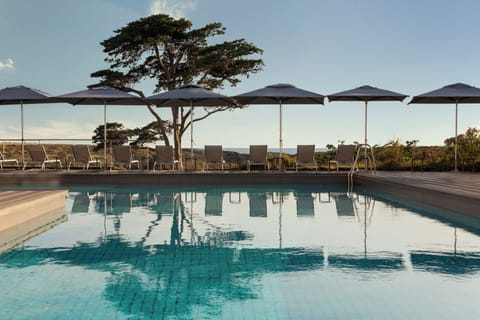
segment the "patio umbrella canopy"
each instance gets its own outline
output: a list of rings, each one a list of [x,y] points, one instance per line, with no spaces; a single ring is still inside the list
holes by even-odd
[[[435,90],[413,97],[409,104],[451,104],[455,103],[455,159],[454,170],[458,172],[457,163],[457,148],[458,126],[458,104],[469,103],[480,103],[480,88],[475,87],[464,83],[457,83],[442,87],[442,88]]]
[[[368,130],[368,101],[402,101],[408,96],[402,94],[366,85],[349,90],[333,94],[327,96],[330,102],[337,101],[363,101],[365,104],[365,145],[369,144],[368,143],[367,128]]]
[[[337,101],[363,101],[365,104],[365,130],[364,145],[368,148],[368,101],[402,101],[408,96],[403,94],[402,94],[391,91],[370,86],[365,85],[353,89],[333,94],[327,96],[330,102]],[[366,156],[366,149],[365,154]]]
[[[107,166],[107,138],[106,115],[106,111],[107,105],[148,105],[148,102],[141,98],[113,88],[104,86],[75,92],[57,96],[47,100],[54,102],[62,102],[69,103],[73,105],[104,105],[104,153],[105,169]]]
[[[47,98],[52,97],[49,94],[36,89],[23,86],[17,86],[15,87],[8,87],[0,90],[0,105],[7,105],[20,104],[21,108],[21,151],[22,165],[24,162],[24,127],[23,104],[30,104],[47,103]]]
[[[231,98],[211,91],[197,85],[186,85],[175,89],[170,90],[166,92],[150,96],[145,99],[158,107],[176,107],[189,106],[191,110],[190,109],[191,128],[190,126],[191,140],[191,157],[193,160],[193,108],[196,106],[238,106]]]
[[[238,95],[233,98],[241,104],[249,105],[253,104],[270,105],[279,105],[280,121],[279,145],[280,149],[280,159],[282,159],[283,149],[283,138],[282,134],[283,116],[283,104],[323,104],[324,96],[316,93],[297,88],[290,84],[281,84],[283,83],[266,86],[266,87]]]

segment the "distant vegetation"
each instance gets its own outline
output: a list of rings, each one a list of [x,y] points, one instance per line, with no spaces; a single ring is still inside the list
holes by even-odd
[[[378,170],[409,170],[442,171],[452,170],[454,166],[454,136],[445,140],[443,146],[418,146],[418,140],[407,141],[403,143],[397,138],[381,146],[373,146]],[[155,157],[155,152],[154,148],[147,147],[142,139],[138,139],[139,129],[126,129],[121,123],[107,124],[109,130],[108,137],[109,145],[124,144],[129,140],[134,154],[137,159],[143,159],[146,167],[146,158],[150,159],[150,169]],[[475,171],[480,169],[480,130],[470,127],[465,133],[458,136],[458,165],[460,171]],[[46,151],[51,158],[61,159],[66,163],[72,158],[71,145],[57,144],[45,144]],[[245,169],[248,155],[230,151],[224,151],[224,158],[227,163],[227,168],[234,169]],[[315,156],[321,170],[327,170],[329,160],[335,159],[336,147],[330,144],[326,146],[328,150],[323,152],[317,152]],[[0,148],[7,158],[14,158],[21,159],[21,148],[19,143],[4,143]],[[91,150],[94,158],[103,158],[102,148],[103,144],[98,142],[104,137],[97,135],[104,130],[100,125],[95,131],[95,135],[91,138],[93,142]],[[203,149],[194,149],[197,169],[201,169],[203,165]],[[294,169],[295,155],[284,154],[284,161],[287,169]],[[268,156],[274,168],[278,165],[275,160],[279,153],[269,153]],[[313,167],[305,167],[304,170],[313,170]],[[189,163],[186,168],[191,168]]]

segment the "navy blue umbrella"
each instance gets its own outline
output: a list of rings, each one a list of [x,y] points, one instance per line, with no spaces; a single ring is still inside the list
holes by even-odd
[[[413,97],[409,104],[415,103],[416,104],[451,104],[455,103],[455,159],[454,170],[458,172],[457,163],[457,152],[458,120],[458,103],[480,103],[480,88],[462,83],[456,83],[416,96]]]
[[[5,105],[20,104],[21,108],[21,151],[22,165],[24,162],[24,124],[23,105],[27,104],[48,103],[47,99],[51,96],[49,94],[36,89],[23,86],[17,86],[15,87],[8,87],[0,90],[0,105]]]
[[[237,105],[233,100],[228,97],[211,91],[197,85],[186,85],[178,88],[174,89],[158,94],[147,97],[146,100],[151,103],[156,105],[158,107],[173,107],[190,106],[190,119],[191,151],[191,157],[193,160],[193,108],[196,106],[204,106],[208,107],[219,106],[235,106]]]
[[[107,105],[148,105],[149,103],[140,97],[132,95],[114,88],[103,86],[79,91],[57,96],[49,99],[51,102],[62,102],[69,103],[73,105],[104,105],[104,154],[105,168],[107,168],[107,134],[106,115]]]
[[[260,89],[255,90],[235,96],[234,99],[243,104],[279,105],[280,119],[279,147],[280,151],[279,153],[280,159],[282,159],[283,147],[282,124],[283,126],[283,104],[323,104],[324,96],[316,93],[298,88],[290,84],[285,84],[282,83],[278,84],[270,85]]]
[[[365,104],[365,139],[364,141],[365,145],[368,145],[368,136],[367,132],[368,128],[368,101],[402,101],[408,96],[403,94],[366,85],[349,90],[333,94],[327,96],[330,102],[335,101],[363,101]]]
[[[408,96],[406,95],[387,90],[365,85],[349,90],[333,94],[327,96],[330,102],[335,101],[363,101],[365,105],[365,116],[364,120],[365,134],[364,140],[365,170],[369,169],[368,168],[368,162],[367,149],[370,149],[373,157],[373,152],[368,143],[368,101],[402,101]],[[374,168],[375,170],[375,163],[374,159],[373,160]]]

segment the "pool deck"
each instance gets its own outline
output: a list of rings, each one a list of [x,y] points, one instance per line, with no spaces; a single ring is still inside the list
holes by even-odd
[[[354,184],[357,186],[368,186],[368,188],[399,197],[409,201],[413,201],[430,206],[438,207],[470,216],[476,218],[480,218],[480,175],[476,173],[448,172],[407,172],[379,171],[375,174],[365,173],[359,173],[354,176]]]
[[[67,190],[48,190],[20,191],[0,191],[0,252],[7,250],[15,245],[43,232],[61,222],[65,221],[67,217],[65,214],[65,199],[67,194]]]
[[[347,188],[347,172],[305,171],[296,172],[292,171],[283,172],[279,171],[211,171],[207,172],[199,171],[191,172],[153,171],[111,171],[93,170],[89,171],[73,170],[48,170],[44,172],[35,170],[22,171],[10,170],[0,171],[0,189],[13,186],[26,188],[44,186],[55,187],[89,185],[132,186],[189,186],[212,185],[274,185],[283,186],[295,184],[324,185],[330,184],[343,185]],[[430,206],[438,207],[468,215],[473,217],[480,218],[480,175],[476,173],[440,172],[379,171],[375,174],[360,172],[355,174],[354,179],[355,188],[367,186],[369,190],[376,190]]]

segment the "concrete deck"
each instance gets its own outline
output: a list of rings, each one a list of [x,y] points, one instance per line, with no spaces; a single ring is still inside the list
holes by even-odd
[[[447,172],[386,172],[380,171],[376,174],[364,173],[359,173],[354,176],[354,185],[359,186],[364,186],[371,190],[375,190],[418,203],[422,203],[428,206],[438,207],[480,219],[480,175],[473,173]]]
[[[37,190],[35,191],[0,191],[0,252],[7,250],[15,245],[43,232],[63,221],[66,221],[67,217],[65,213],[65,201],[67,190],[57,190],[41,191]]]

